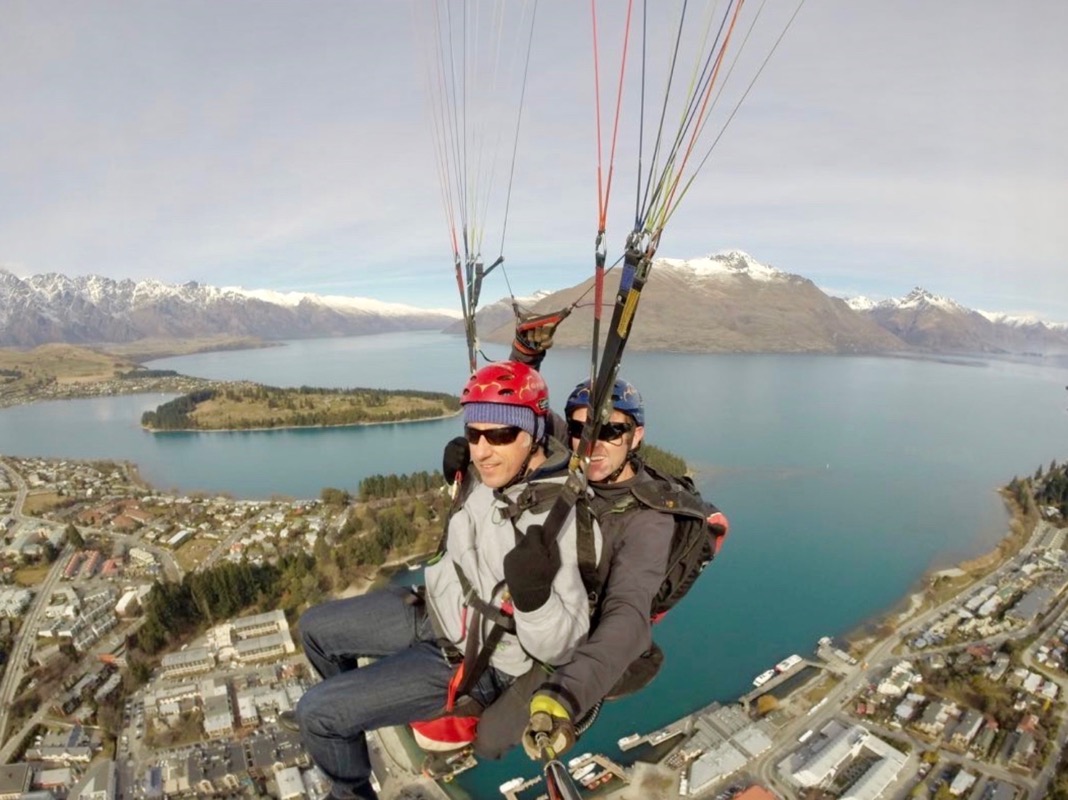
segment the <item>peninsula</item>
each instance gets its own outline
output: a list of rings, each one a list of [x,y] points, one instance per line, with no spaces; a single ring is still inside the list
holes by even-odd
[[[141,425],[152,431],[196,430],[201,431],[243,430],[376,424],[432,419],[455,415],[459,412],[459,398],[443,393],[412,390],[312,388],[275,388],[251,382],[226,382],[187,376],[171,370],[147,369],[130,356],[65,344],[48,344],[29,350],[0,347],[0,408],[37,401],[147,393],[181,395],[143,415]],[[199,344],[191,341],[188,345],[194,352]]]
[[[86,347],[64,344],[45,344],[32,349],[0,348],[0,408],[46,400],[72,399],[155,392],[171,394],[182,394],[211,386],[213,381],[181,375],[173,371],[144,369],[137,361],[125,356]]]

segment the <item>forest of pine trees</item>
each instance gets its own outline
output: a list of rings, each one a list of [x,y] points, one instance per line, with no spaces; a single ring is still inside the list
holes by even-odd
[[[1024,509],[1030,508],[1032,504],[1037,505],[1039,509],[1050,508],[1056,509],[1062,520],[1068,519],[1068,464],[1058,465],[1054,459],[1046,470],[1039,466],[1033,476],[1021,479],[1016,476],[1007,488]]]
[[[189,415],[195,410],[197,405],[213,398],[216,392],[212,389],[205,389],[181,396],[159,406],[153,411],[144,412],[141,419],[142,426],[158,430],[178,430],[196,427]]]
[[[239,615],[253,605],[258,612],[286,606],[284,594],[301,585],[302,578],[314,570],[314,558],[305,554],[282,557],[277,565],[255,565],[248,563],[224,563],[209,570],[188,573],[181,583],[155,583],[145,601],[145,622],[137,634],[137,646],[147,655],[157,654],[171,641],[194,633],[228,618]]]
[[[687,475],[688,467],[685,460],[667,451],[643,442],[641,446],[641,455],[646,464],[663,473],[678,476]]]
[[[1052,461],[1045,473],[1038,471],[1034,477],[1033,486],[1036,502],[1041,506],[1048,506],[1057,508],[1063,518],[1068,518],[1068,465],[1057,465],[1056,461]]]
[[[374,499],[392,498],[424,493],[431,490],[441,488],[444,484],[444,479],[440,472],[436,471],[432,472],[422,471],[405,475],[383,475],[377,474],[369,476],[360,482],[358,492],[359,499],[364,502]]]

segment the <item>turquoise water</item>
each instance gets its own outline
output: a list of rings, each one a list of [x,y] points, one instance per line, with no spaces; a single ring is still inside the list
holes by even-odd
[[[580,747],[613,753],[615,740],[624,734],[660,726],[713,700],[732,698],[747,688],[753,676],[792,652],[808,653],[819,636],[845,633],[896,603],[926,570],[984,551],[1005,534],[1006,516],[995,490],[1014,476],[1066,457],[1068,447],[1068,369],[998,361],[947,362],[886,358],[627,354],[625,373],[646,396],[650,441],[683,455],[698,471],[698,484],[730,516],[733,530],[720,560],[655,632],[668,657],[663,672],[642,696],[611,704]],[[139,414],[164,399],[143,396],[39,404],[0,411],[0,452],[7,454],[125,458],[139,462],[144,476],[160,487],[228,493],[243,497],[316,496],[324,485],[353,488],[365,474],[435,468],[443,442],[460,431],[458,419],[347,429],[155,436],[139,430]],[[279,385],[368,386],[457,391],[465,375],[463,344],[458,338],[423,333],[297,342],[281,348],[188,356],[152,364],[206,377],[251,379]],[[518,754],[502,763],[483,765],[460,780],[477,797],[496,797],[500,782],[534,768]],[[553,352],[545,374],[558,403],[588,368],[585,352]],[[503,355],[501,348],[486,348],[491,358]]]

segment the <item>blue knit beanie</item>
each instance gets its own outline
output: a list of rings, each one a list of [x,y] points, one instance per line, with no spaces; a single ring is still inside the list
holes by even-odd
[[[540,440],[541,421],[531,409],[523,406],[507,405],[499,403],[473,402],[463,406],[465,424],[476,423],[490,423],[517,427],[529,433],[536,442]]]

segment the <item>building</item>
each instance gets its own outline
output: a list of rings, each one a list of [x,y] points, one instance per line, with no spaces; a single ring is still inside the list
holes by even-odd
[[[917,730],[933,738],[940,737],[945,728],[948,721],[957,718],[957,707],[951,702],[937,701],[930,704],[923,713],[920,720],[914,724]]]
[[[0,766],[0,800],[18,800],[19,796],[26,792],[29,788],[32,770],[29,764],[24,762],[16,764],[11,764]]]
[[[977,777],[962,768],[953,779],[949,787],[950,794],[954,796],[961,796],[970,790],[976,781]]]
[[[748,761],[747,757],[729,742],[724,741],[701,755],[690,767],[690,794],[698,793],[708,786],[736,772],[744,767]]]
[[[870,735],[863,727],[855,725],[847,727],[834,726],[838,729],[823,739],[819,748],[813,747],[809,758],[804,759],[799,768],[793,770],[790,776],[794,782],[805,788],[816,787],[833,777],[842,765],[857,755],[864,741]]]
[[[1036,751],[1036,743],[1033,735],[1029,732],[1021,732],[1016,742],[1009,761],[1012,765],[1025,768],[1029,766],[1035,755]],[[4,800],[1,796],[0,800]]]
[[[74,774],[69,766],[59,768],[41,769],[36,775],[31,784],[36,789],[41,789],[50,791],[65,790],[74,783]]]
[[[131,589],[123,594],[116,605],[115,612],[119,617],[130,617],[140,613],[139,592],[135,589]]]
[[[902,723],[910,721],[916,714],[918,710],[927,699],[924,695],[916,693],[910,693],[895,707],[894,714],[895,719]]]
[[[776,800],[776,796],[771,792],[762,786],[754,784],[735,796],[733,800]]]
[[[145,699],[145,710],[148,715],[157,714],[164,717],[176,716],[180,713],[193,710],[199,701],[201,696],[200,688],[197,684],[183,683],[175,685],[162,687],[153,691],[146,692]]]
[[[289,636],[289,627],[283,611],[276,610],[270,612],[237,619],[233,622],[232,627],[233,636],[238,641],[276,633],[284,633]]]
[[[972,709],[967,709],[955,727],[949,741],[950,746],[962,752],[966,749],[978,733],[983,723],[983,717],[976,711]]]
[[[29,606],[32,599],[32,593],[29,589],[21,588],[4,588],[0,590],[0,617],[4,617],[13,618],[22,616]]]
[[[877,691],[884,696],[895,697],[903,697],[908,691],[910,687],[917,677],[908,662],[903,661],[894,666],[890,673],[878,684]]]
[[[877,737],[871,736],[865,742],[865,750],[878,757],[859,778],[851,784],[841,796],[841,800],[876,800],[895,779],[907,760],[907,756]]]
[[[287,631],[283,633],[277,633],[240,640],[236,643],[235,648],[238,659],[244,663],[295,653],[295,647]]]
[[[841,800],[875,800],[896,778],[906,761],[906,756],[860,725],[845,726],[833,721],[822,730],[820,738],[780,763],[779,769],[802,788],[828,787],[845,768],[863,758],[859,763],[868,767],[841,793]]]
[[[151,566],[156,564],[156,557],[149,551],[137,546],[130,548],[129,555],[132,560],[144,566]]]
[[[172,679],[209,671],[215,667],[215,659],[213,653],[207,648],[199,647],[165,655],[161,662],[161,673],[164,678]]]
[[[279,800],[297,800],[304,797],[304,786],[299,769],[295,766],[278,769],[275,774],[275,778],[278,789],[278,796]]]
[[[1033,621],[1050,603],[1055,595],[1049,587],[1040,586],[1032,589],[1026,594],[1011,608],[1006,611],[1005,616],[1023,624]]]
[[[228,736],[234,732],[234,717],[228,693],[223,693],[205,697],[203,703],[203,725],[206,735],[210,737]]]

